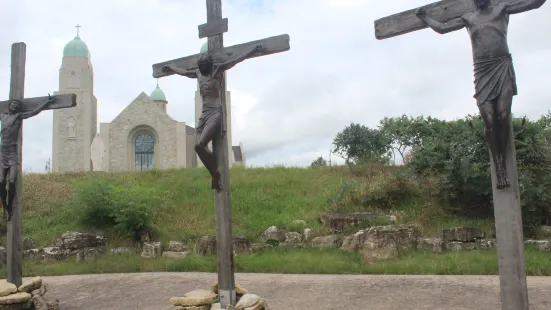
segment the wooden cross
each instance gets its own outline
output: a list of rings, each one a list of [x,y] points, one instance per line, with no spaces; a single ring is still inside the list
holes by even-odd
[[[22,225],[21,208],[22,170],[22,137],[23,123],[21,125],[18,136],[17,148],[19,163],[19,170],[16,182],[16,191],[13,203],[13,215],[7,226],[7,281],[19,287],[22,283]],[[17,99],[21,104],[21,108],[20,112],[28,112],[34,110],[48,100],[49,97],[41,97],[24,99],[25,66],[26,60],[26,44],[22,42],[12,44],[11,65],[10,100],[0,102],[0,113],[8,113],[9,105],[12,99]],[[49,104],[45,109],[53,109],[68,108],[76,106],[76,94],[63,94],[56,96],[57,100],[53,103]]]
[[[236,300],[232,241],[231,208],[229,183],[228,140],[224,129],[223,134],[215,136],[213,143],[213,149],[222,178],[222,184],[221,189],[215,191],[217,234],[218,278],[220,303],[224,310],[229,305],[235,306]],[[207,12],[207,23],[199,26],[199,38],[208,37],[208,49],[215,63],[219,63],[236,56],[244,54],[260,44],[262,45],[262,51],[254,54],[250,58],[288,51],[290,47],[289,43],[290,37],[286,34],[223,48],[223,33],[228,31],[228,22],[227,18],[222,19],[222,7],[221,0],[206,0]],[[197,60],[199,55],[193,55],[153,65],[153,77],[157,78],[174,74],[161,71],[163,66],[169,65],[188,70],[196,69],[198,67]],[[220,97],[223,111],[226,111],[226,88],[224,75],[220,92]],[[222,113],[223,117],[226,117],[226,113]]]
[[[493,160],[490,160],[491,168],[493,199],[500,283],[501,304],[502,310],[528,310],[529,306],[525,268],[523,230],[517,167],[513,131],[511,122],[509,119],[509,132],[505,153],[505,164],[510,187],[497,188],[498,181],[496,166]],[[430,19],[435,20],[445,26],[436,26],[437,29],[443,29],[451,31],[467,26],[464,16],[470,16],[472,22],[472,16],[482,19],[484,15],[468,14],[476,9],[473,0],[444,0],[423,7]],[[377,39],[385,39],[421,29],[427,28],[427,24],[416,14],[417,9],[413,9],[386,17],[375,21],[375,35]],[[511,4],[501,8],[512,8],[511,12],[519,13],[540,7],[546,0],[492,0],[494,7],[501,4]],[[472,43],[474,59],[477,46],[480,42]],[[491,148],[489,158],[493,158]],[[485,40],[479,36],[477,40]],[[506,35],[505,28],[502,35]],[[440,30],[440,34],[447,31]],[[493,42],[491,38],[486,42]],[[474,34],[470,33],[472,39]],[[419,11],[420,16],[424,15]]]

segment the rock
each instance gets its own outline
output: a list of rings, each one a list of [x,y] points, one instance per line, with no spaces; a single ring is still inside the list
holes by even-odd
[[[263,299],[260,296],[253,294],[248,293],[243,295],[239,301],[235,306],[236,309],[244,309],[255,306],[256,305],[260,303],[263,303]]]
[[[334,235],[325,236],[321,237],[317,237],[312,240],[312,244],[317,247],[332,247],[341,248],[343,239],[342,235]]]
[[[18,289],[18,291],[22,292],[26,292],[29,293],[40,288],[42,285],[42,281],[41,277],[35,277],[30,279],[29,279],[22,283],[22,284]]]
[[[33,309],[33,304],[32,300],[27,301],[22,303],[6,304],[0,304],[0,310],[28,310],[35,309],[34,307]]]
[[[290,244],[297,243],[301,243],[302,241],[302,236],[300,233],[294,232],[287,232],[285,236],[285,243],[292,243]]]
[[[239,283],[235,283],[236,296],[237,295],[244,295],[248,293],[248,290],[239,285]],[[215,284],[211,285],[211,290],[213,293],[218,294],[218,283],[213,283]]]
[[[477,239],[476,244],[477,242],[477,248],[482,249],[491,249],[496,247],[496,240],[488,239],[487,240],[483,239]]]
[[[176,310],[212,310],[212,309],[211,305],[204,305],[200,306],[196,306],[180,307],[176,308]]]
[[[213,293],[212,295],[206,296],[201,296],[179,297],[174,297],[170,298],[170,302],[175,306],[181,306],[185,307],[194,306],[200,306],[209,305],[209,306],[214,302],[215,296]]]
[[[250,245],[252,246],[251,247],[250,251],[253,253],[256,253],[261,251],[267,248],[273,248],[273,246],[269,244],[263,243],[254,243]]]
[[[46,301],[47,305],[47,309],[50,310],[60,310],[59,301],[58,299],[55,299],[51,301]]]
[[[274,240],[278,242],[284,242],[285,240],[286,231],[278,228],[275,226],[271,226],[263,232],[260,238],[261,241],[265,243]]]
[[[88,248],[80,249],[72,251],[70,255],[71,256],[76,256],[76,261],[79,262],[85,260],[90,260],[104,253],[106,248],[102,247],[90,247]]]
[[[174,252],[184,252],[188,251],[188,249],[186,245],[184,243],[176,241],[169,241],[167,251]]]
[[[137,233],[138,241],[139,239],[141,243],[151,242],[149,241],[152,240],[152,234],[150,229],[144,228]]]
[[[293,226],[302,226],[302,227],[307,225],[306,221],[302,220],[294,220],[292,223]]]
[[[171,259],[179,259],[187,257],[189,254],[190,253],[186,251],[184,252],[180,252],[166,251],[162,253],[162,257],[163,257]]]
[[[195,249],[196,254],[200,256],[204,256],[215,255],[216,253],[216,237],[212,236],[204,236],[199,239],[196,244]]]
[[[243,308],[243,310],[264,310],[265,308],[265,302],[263,301],[259,301],[258,303],[253,306],[249,307]],[[237,309],[239,309],[238,307]]]
[[[49,286],[47,283],[43,283],[41,287],[38,289],[36,289],[31,292],[31,296],[36,296],[45,297],[45,296],[48,291]]]
[[[0,305],[14,304],[18,304],[25,303],[31,300],[32,296],[28,293],[24,292],[18,292],[20,293],[16,293],[6,296],[0,297]]]
[[[34,242],[31,238],[27,237],[24,237],[23,240],[23,250],[25,250],[34,249],[35,247]]]
[[[480,228],[458,227],[447,229],[442,230],[442,239],[446,242],[450,241],[469,242],[473,242],[477,239],[481,239],[484,238],[484,234]]]
[[[48,306],[44,298],[44,297],[37,295],[33,296],[32,297],[32,302],[34,306],[35,310],[48,310]]]
[[[446,250],[453,251],[458,251],[473,250],[477,249],[477,243],[471,242],[466,242],[450,241],[444,243],[444,247]]]
[[[234,252],[239,253],[243,253],[250,252],[251,250],[251,242],[245,236],[241,235],[235,235],[232,240],[233,244],[233,248]]]
[[[386,226],[376,226],[365,230],[365,239],[363,249],[364,257],[368,260],[375,260],[392,258],[403,252],[417,248],[418,230],[414,225],[388,225]]]
[[[145,242],[143,245],[141,256],[147,258],[152,258],[159,257],[161,254],[161,242]]]
[[[212,306],[210,310],[224,310],[221,308],[221,304],[219,303],[216,303],[212,304]]]
[[[286,249],[294,249],[303,248],[306,246],[302,243],[291,243],[283,242],[278,245],[279,248]]]
[[[22,252],[22,258],[25,259],[44,259],[45,255],[44,249],[27,249]]]
[[[436,252],[442,252],[444,249],[444,243],[442,239],[440,238],[419,238],[418,241],[417,245],[417,249],[422,250],[426,250]]]
[[[344,238],[341,248],[343,250],[351,252],[357,252],[361,250],[365,241],[365,233],[364,231],[360,231],[352,235],[350,235]]]
[[[136,249],[137,248],[129,247],[116,247],[118,248],[114,248],[110,249],[110,253],[113,255],[134,254],[137,252]]]
[[[184,294],[184,297],[188,297],[205,298],[216,298],[217,295],[211,290],[198,289],[198,290],[191,291],[187,293]]]
[[[13,294],[17,292],[17,286],[14,284],[7,282],[6,278],[2,280],[0,280],[0,297],[7,296],[11,294]]]
[[[88,248],[95,247],[103,247],[106,243],[106,239],[104,235],[100,233],[93,233],[71,232],[65,232],[62,236],[57,238],[54,245],[62,249],[67,249],[72,250]]]
[[[376,218],[377,216],[376,214],[361,212],[347,213],[347,214],[331,212],[320,217],[320,222],[325,226],[330,228],[334,232],[342,232],[346,228],[350,227],[354,227],[363,222]]]
[[[49,261],[59,261],[64,260],[70,256],[71,252],[71,250],[67,249],[62,249],[58,247],[45,247],[47,248],[43,248],[44,254],[44,260]]]
[[[546,240],[529,240],[531,239],[525,241],[526,246],[527,245],[532,245],[536,246],[539,250],[544,251],[550,251],[551,249],[550,241]]]
[[[312,229],[308,228],[304,229],[303,235],[304,237],[304,241],[307,242],[311,241],[312,237]]]

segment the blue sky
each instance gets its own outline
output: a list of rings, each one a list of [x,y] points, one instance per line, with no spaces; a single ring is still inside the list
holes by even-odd
[[[233,143],[243,141],[250,165],[307,165],[318,156],[328,157],[333,137],[352,121],[374,127],[384,116],[415,115],[430,115],[441,118],[454,119],[477,111],[473,96],[472,58],[469,39],[465,30],[441,36],[427,29],[391,39],[379,41],[374,38],[373,21],[378,18],[427,4],[433,1],[413,0],[376,1],[368,0],[223,0],[224,17],[229,18],[229,32],[224,35],[226,46],[286,33],[291,36],[291,51],[249,60],[232,69],[228,75],[228,87],[232,94]],[[13,42],[27,42],[26,97],[43,96],[58,89],[58,74],[64,45],[76,35],[75,24],[82,24],[81,37],[90,48],[95,74],[95,94],[98,99],[98,122],[110,122],[136,97],[143,91],[149,94],[157,83],[151,76],[151,64],[197,53],[203,41],[197,38],[197,26],[207,20],[204,0],[100,0],[81,2],[65,0],[20,0],[7,2],[0,13],[0,28],[10,30],[0,32],[0,97],[8,97],[10,49]],[[551,41],[541,34],[551,33],[551,5],[545,4],[541,9],[511,17],[508,35],[518,80],[519,94],[514,100],[512,112],[534,118],[548,111],[551,101],[549,86],[551,75]],[[47,110],[24,124],[23,168],[27,171],[42,172],[46,161],[51,157],[52,113]],[[172,76],[159,80],[168,100],[168,113],[177,121],[193,123],[195,82],[182,77]]]

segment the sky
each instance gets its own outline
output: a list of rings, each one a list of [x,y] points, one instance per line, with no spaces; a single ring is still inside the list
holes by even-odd
[[[375,128],[382,118],[403,115],[426,115],[451,120],[478,112],[474,98],[471,44],[466,30],[440,35],[427,29],[384,40],[377,40],[374,35],[374,20],[431,3],[427,0],[222,0],[223,16],[229,18],[229,31],[224,34],[224,45],[228,46],[282,34],[290,34],[290,51],[252,59],[239,64],[227,74],[232,103],[233,144],[243,143],[247,156],[247,164],[253,166],[307,166],[320,155],[328,160],[334,136],[352,122]],[[206,22],[205,0],[103,0],[85,1],[63,0],[4,0],[0,14],[0,86],[0,100],[6,100],[9,94],[11,43],[25,42],[27,46],[25,97],[43,96],[58,90],[58,76],[64,45],[76,35],[75,25],[80,24],[80,36],[90,49],[95,76],[95,95],[98,100],[98,122],[110,122],[142,92],[148,94],[157,86],[152,74],[152,64],[198,53],[204,40],[198,38],[197,26]],[[547,112],[551,103],[551,41],[547,38],[551,30],[551,4],[545,4],[540,9],[511,16],[508,37],[514,61],[519,92],[513,103],[513,113],[533,119]],[[41,173],[52,152],[52,111],[45,111],[24,123],[23,171]],[[167,113],[175,120],[194,125],[194,95],[197,83],[184,77],[172,76],[158,80],[168,99]],[[331,155],[333,162],[343,162],[335,155]]]

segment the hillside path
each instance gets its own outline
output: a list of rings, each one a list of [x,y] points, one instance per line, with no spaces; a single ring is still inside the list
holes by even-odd
[[[236,281],[253,293],[264,297],[273,309],[279,310],[334,309],[345,309],[396,310],[400,309],[417,310],[441,309],[452,310],[483,309],[488,310],[499,309],[499,280],[497,276],[402,276],[380,275],[291,275],[269,274],[236,274]],[[44,277],[44,283],[49,283],[50,289],[48,295],[60,298],[61,310],[104,310],[108,309],[127,310],[163,310],[176,309],[169,304],[169,297],[180,296],[189,291],[202,288],[207,289],[216,279],[216,274],[206,273],[183,273],[142,273],[62,276],[56,277]],[[530,310],[551,309],[551,300],[548,295],[551,290],[551,277],[528,277]]]

